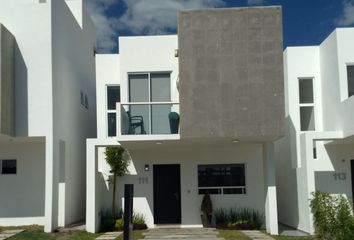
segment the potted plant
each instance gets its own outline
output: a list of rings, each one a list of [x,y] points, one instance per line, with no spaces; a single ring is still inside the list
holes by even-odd
[[[170,129],[172,134],[177,134],[178,132],[180,117],[178,113],[176,112],[170,112],[168,116],[170,125]]]
[[[204,196],[201,205],[201,211],[202,213],[201,218],[203,226],[204,227],[209,227],[211,226],[212,214],[213,210],[212,203],[209,193],[207,191]]]

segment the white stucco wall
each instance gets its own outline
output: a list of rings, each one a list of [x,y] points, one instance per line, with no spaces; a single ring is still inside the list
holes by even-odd
[[[44,211],[45,185],[44,181],[45,177],[45,148],[44,139],[36,139],[32,140],[19,142],[0,142],[0,160],[7,159],[17,159],[17,174],[5,175],[0,174],[0,226],[17,225],[42,224],[44,223]]]
[[[53,18],[52,28],[53,48],[53,82],[54,136],[53,171],[54,175],[53,186],[53,198],[59,198],[59,225],[64,226],[78,221],[82,221],[85,217],[86,156],[85,152],[86,146],[86,138],[96,137],[96,133],[95,129],[96,123],[95,62],[94,54],[95,38],[95,32],[93,24],[88,14],[84,10],[81,15],[82,27],[73,15],[65,1],[54,1],[52,10]],[[81,92],[88,98],[88,110],[81,102]],[[60,193],[57,197],[55,192],[58,187],[58,183],[60,183]],[[65,145],[64,150],[60,151],[60,142]],[[64,166],[62,168],[65,173],[60,173],[60,165]],[[60,174],[65,177],[59,179]]]
[[[323,119],[324,123],[324,130],[329,131],[343,131],[344,138],[346,137],[354,135],[354,127],[352,123],[352,120],[354,116],[354,112],[349,110],[354,108],[354,97],[348,98],[347,71],[346,65],[354,63],[354,47],[352,43],[354,40],[354,28],[338,28],[321,44],[321,71],[323,82],[322,95],[327,97],[323,101],[324,111]]]
[[[35,0],[1,0],[0,17],[0,22],[15,36],[18,46],[16,55],[22,55],[24,62],[16,61],[16,73],[15,75],[17,84],[21,83],[28,88],[23,91],[28,96],[24,105],[19,107],[29,115],[23,115],[21,121],[16,121],[16,136],[50,136],[52,128],[52,77],[51,73],[52,69],[51,52],[51,1],[47,1],[44,5]],[[21,96],[16,95],[16,100]]]
[[[353,136],[353,98],[348,98],[346,64],[354,63],[354,57],[352,43],[354,39],[354,28],[335,29],[335,31],[319,46],[307,47],[289,47],[284,53],[287,130],[286,137],[276,142],[277,175],[279,216],[279,221],[307,232],[313,232],[312,219],[309,207],[309,201],[312,192],[317,190],[346,195],[349,199],[351,196],[350,159],[354,158],[353,152],[350,150],[353,146],[350,140],[344,141],[339,140],[343,138]],[[314,94],[316,131],[308,132],[301,132],[300,125],[299,100],[299,91],[298,78],[309,78],[314,78]],[[334,181],[334,174],[339,172],[346,174],[346,180]],[[313,143],[317,149],[317,159],[313,159]],[[328,144],[330,140],[334,140],[334,144]]]
[[[119,40],[120,70],[121,92],[121,102],[125,103],[128,102],[128,73],[145,72],[171,72],[171,98],[172,102],[179,102],[179,96],[176,84],[178,76],[178,59],[174,56],[176,48],[178,50],[178,41],[176,35],[165,35],[163,36],[147,36],[125,37],[120,37]]]
[[[203,195],[198,195],[198,164],[246,163],[246,181],[247,195],[211,195],[214,209],[221,207],[249,207],[264,213],[264,198],[263,149],[261,144],[244,144],[213,147],[207,146],[196,146],[194,145],[181,147],[180,146],[171,147],[160,145],[146,149],[136,150],[131,150],[132,159],[131,174],[117,180],[118,184],[117,199],[122,199],[120,206],[122,206],[124,191],[124,184],[130,183],[134,184],[134,208],[136,212],[144,214],[146,218],[149,227],[154,227],[153,212],[153,164],[180,164],[181,168],[181,183],[182,225],[189,226],[201,226],[200,211],[200,206]],[[106,186],[102,186],[104,190],[101,196],[101,210],[111,209],[111,203],[112,193],[107,191]],[[98,162],[99,167],[105,160],[103,154],[99,154]],[[101,174],[105,176],[109,175],[108,169],[100,168]],[[144,164],[149,164],[150,168],[148,172],[144,171]],[[140,179],[145,178],[145,182]]]
[[[101,139],[107,138],[108,134],[107,125],[107,86],[112,85],[120,85],[120,55],[116,54],[96,54],[96,86],[97,104],[97,137]]]

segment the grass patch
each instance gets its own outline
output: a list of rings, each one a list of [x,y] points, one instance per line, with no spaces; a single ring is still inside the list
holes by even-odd
[[[0,232],[6,230],[21,229],[25,229],[25,231],[11,238],[11,240],[57,240],[55,239],[62,240],[93,240],[97,237],[103,233],[98,234],[94,234],[83,231],[60,232],[52,233],[43,233],[43,227],[34,225],[35,226],[12,227],[0,227]],[[133,239],[136,240],[144,238],[143,233],[144,231],[133,231]],[[122,235],[116,239],[119,240],[124,240]]]
[[[219,231],[219,235],[218,236],[223,238],[226,240],[251,240],[251,238],[250,238],[242,233],[242,232],[235,230],[217,230]],[[272,237],[276,240],[314,240],[317,238],[313,236],[298,237],[280,236],[270,236]],[[261,231],[264,233],[265,233],[265,231]]]
[[[217,236],[224,238],[226,240],[250,240],[252,239],[248,237],[241,232],[236,230],[217,230],[219,231],[219,235]]]
[[[138,231],[133,231],[133,240],[143,239],[144,237],[143,233],[147,231],[141,230]],[[123,235],[122,235],[118,237],[117,240],[123,240]]]
[[[26,231],[16,235],[10,239],[13,240],[52,240],[56,239],[63,240],[93,240],[98,236],[101,234],[94,234],[88,233],[84,231],[77,231],[61,233],[45,233],[41,230],[26,230]]]

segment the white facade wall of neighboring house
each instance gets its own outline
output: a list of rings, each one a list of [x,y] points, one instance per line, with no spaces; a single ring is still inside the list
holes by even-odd
[[[312,214],[309,205],[313,191],[322,191],[334,194],[342,194],[348,198],[351,203],[353,200],[351,162],[354,158],[353,126],[354,108],[353,97],[348,97],[347,66],[354,64],[354,58],[352,42],[354,38],[354,28],[344,28],[335,30],[320,46],[302,47],[289,47],[284,51],[285,87],[287,127],[286,137],[276,142],[275,147],[277,163],[277,176],[279,221],[285,224],[309,233],[314,233]],[[313,107],[313,114],[306,120],[300,109]],[[308,93],[313,94],[313,101],[304,101],[300,95]],[[313,91],[308,83],[302,89],[299,85],[302,80],[312,82]],[[314,127],[306,128],[306,127],[313,118]]]
[[[211,195],[214,208],[248,207],[256,210],[267,215],[267,229],[274,231],[277,222],[276,218],[277,214],[276,205],[272,198],[275,190],[275,184],[271,183],[273,167],[268,163],[272,153],[272,145],[257,143],[239,143],[226,140],[195,140],[179,140],[179,135],[173,140],[167,135],[120,135],[119,123],[117,123],[117,136],[109,137],[108,132],[107,86],[120,86],[120,102],[115,106],[119,107],[129,103],[129,92],[128,75],[134,73],[171,72],[171,102],[179,103],[179,95],[177,86],[178,72],[178,60],[175,56],[175,51],[178,47],[177,36],[147,36],[143,37],[125,37],[119,38],[120,54],[112,54],[96,55],[97,128],[98,139],[87,139],[87,198],[86,229],[90,232],[98,232],[100,224],[100,217],[111,209],[112,189],[108,181],[110,174],[110,169],[106,162],[104,152],[106,146],[113,146],[122,145],[129,150],[132,159],[129,169],[129,174],[117,180],[118,184],[117,196],[119,208],[123,207],[124,193],[124,184],[134,184],[134,212],[143,214],[149,227],[156,227],[154,212],[154,166],[159,165],[167,165],[176,164],[180,166],[181,221],[179,225],[183,227],[202,227],[200,206],[203,195],[198,193],[198,165],[213,164],[245,164],[246,194],[229,194]],[[121,114],[117,114],[117,121],[120,121]],[[149,170],[144,170],[147,165]],[[268,196],[269,202],[265,202]],[[178,106],[174,109],[178,111]]]
[[[32,213],[19,206],[17,201],[10,202],[6,200],[0,199],[0,206],[5,207],[11,212],[11,216],[5,213],[0,215],[0,225],[15,225],[38,224],[44,225],[46,232],[52,231],[58,227],[79,221],[84,219],[85,186],[85,138],[96,136],[95,125],[96,104],[95,97],[95,65],[94,56],[95,34],[94,28],[88,14],[83,8],[81,0],[38,1],[32,0],[5,0],[0,3],[0,21],[14,36],[16,40],[15,57],[15,66],[16,130],[16,136],[0,136],[0,160],[8,158],[17,160],[17,174],[12,176],[0,174],[1,184],[1,192],[14,199],[32,199],[28,206],[34,205]],[[19,191],[11,191],[12,186]],[[36,198],[27,195],[32,193]],[[13,179],[17,179],[16,187]],[[16,151],[11,150],[16,146]]]

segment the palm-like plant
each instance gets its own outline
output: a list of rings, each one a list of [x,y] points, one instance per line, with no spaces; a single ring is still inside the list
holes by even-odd
[[[121,177],[125,175],[126,174],[128,170],[127,170],[129,163],[129,153],[124,148],[120,146],[115,146],[117,147],[106,147],[105,151],[106,161],[109,165],[111,169],[110,171],[113,175],[113,183],[112,181],[113,186],[112,207],[112,211],[114,219],[116,216],[116,183],[117,177]]]

